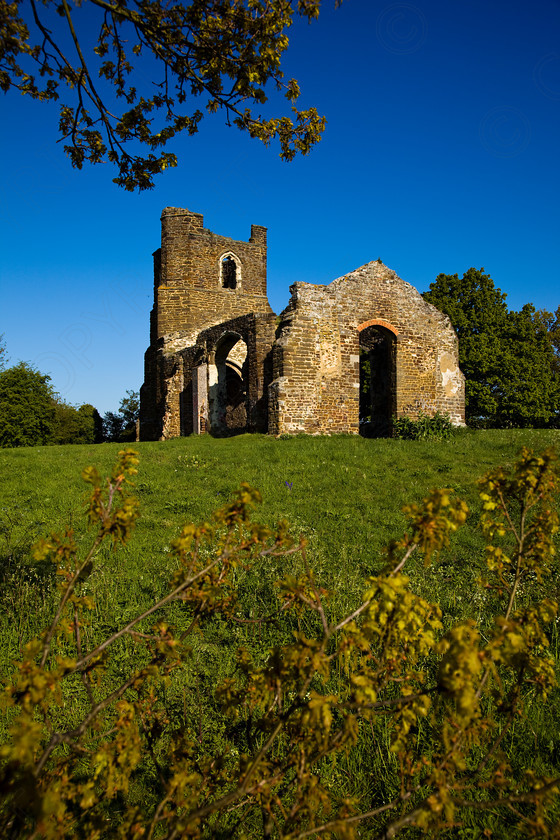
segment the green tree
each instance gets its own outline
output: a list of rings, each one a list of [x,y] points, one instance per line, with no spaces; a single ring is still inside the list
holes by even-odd
[[[495,416],[496,424],[503,427],[546,426],[557,416],[560,405],[560,379],[556,363],[556,358],[549,331],[543,326],[533,304],[527,304],[518,312],[509,312],[501,347],[502,373],[498,394],[498,405]]]
[[[123,418],[117,413],[110,411],[104,414],[102,422],[103,430],[103,440],[110,442],[120,442],[123,431]]]
[[[306,154],[320,138],[326,122],[314,108],[298,110],[299,85],[295,79],[285,80],[280,61],[289,44],[287,32],[297,15],[310,21],[318,17],[322,0],[186,0],[179,2],[120,0],[90,0],[86,5],[76,0],[32,0],[26,3],[2,1],[0,21],[0,87],[7,92],[11,87],[38,100],[57,100],[63,95],[58,126],[73,167],[110,160],[118,169],[117,184],[129,190],[152,188],[154,175],[178,163],[175,155],[162,149],[179,133],[195,134],[204,115],[223,111],[227,121],[267,145],[277,138],[282,159],[291,160],[297,153]],[[269,86],[282,92],[291,105],[291,115],[263,116]],[[140,143],[150,151],[137,154]],[[146,79],[146,67],[150,67],[151,79]]]
[[[534,313],[534,318],[547,332],[555,354],[554,366],[556,370],[560,372],[560,305],[554,314],[544,309],[538,310]]]
[[[136,440],[136,426],[139,415],[140,406],[139,393],[131,390],[127,390],[125,397],[121,400],[118,413],[110,411],[105,414],[103,418],[103,436],[106,441],[115,441],[119,442],[132,441]]]
[[[130,390],[126,390],[126,395],[121,401],[119,408],[119,413],[123,421],[123,435],[122,440],[128,441],[132,441],[136,440],[136,425],[139,418],[140,404],[139,392]]]
[[[559,305],[551,319],[550,325],[548,329],[551,342],[554,348],[556,356],[557,365],[560,366],[560,307]]]
[[[102,430],[102,420],[96,409],[91,404],[85,404],[77,408],[70,405],[58,399],[54,404],[54,418],[51,442],[58,445],[71,444],[98,443],[103,439]]]
[[[458,336],[460,366],[466,378],[466,416],[468,422],[481,425],[514,426],[548,425],[558,412],[559,382],[550,328],[545,318],[529,303],[519,312],[509,312],[506,302],[506,294],[494,285],[492,278],[481,269],[470,268],[463,276],[439,274],[423,297],[449,316]]]
[[[41,373],[32,366],[24,362],[0,372],[0,447],[31,446],[50,443],[54,424],[54,395],[49,376]]]

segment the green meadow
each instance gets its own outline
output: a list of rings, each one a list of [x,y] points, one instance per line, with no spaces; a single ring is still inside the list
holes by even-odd
[[[115,551],[102,547],[86,586],[96,603],[87,642],[103,638],[133,618],[167,590],[175,561],[168,547],[184,523],[207,521],[214,510],[231,499],[242,481],[258,488],[263,498],[253,518],[268,525],[287,519],[293,534],[307,538],[307,558],[318,582],[330,592],[328,604],[332,616],[347,614],[359,604],[366,577],[381,571],[388,541],[401,536],[407,522],[401,508],[408,503],[420,501],[432,487],[446,487],[465,500],[470,508],[469,523],[455,534],[448,549],[429,568],[413,556],[407,568],[416,591],[442,606],[445,624],[469,616],[483,621],[488,611],[487,595],[476,584],[484,568],[484,545],[477,523],[480,511],[476,480],[494,466],[512,464],[523,445],[536,450],[560,444],[560,431],[518,430],[459,431],[450,442],[370,440],[349,436],[274,438],[254,434],[219,440],[206,436],[131,445],[141,456],[134,492],[140,502],[140,516],[132,541]],[[56,591],[52,565],[33,561],[30,548],[39,537],[71,525],[79,547],[90,545],[83,509],[89,492],[79,474],[89,464],[108,474],[122,443],[91,446],[42,447],[0,450],[0,674],[5,681],[24,645],[46,625],[53,613]],[[193,656],[203,663],[209,687],[232,670],[237,646],[247,643],[264,657],[272,646],[282,641],[279,628],[227,627],[217,619],[200,638],[193,640]],[[510,736],[518,761],[540,772],[560,775],[560,697],[558,693],[545,706],[539,705],[530,718],[531,738],[516,742],[515,726]],[[287,572],[297,571],[302,559],[296,553],[282,563],[273,557],[240,579],[240,608],[248,619],[274,609],[274,583]],[[201,739],[214,744],[221,735],[215,721],[211,688],[205,693],[185,680],[182,704],[199,714]],[[380,752],[378,766],[373,758],[348,755],[346,773],[357,786],[371,787],[373,778],[383,777],[389,787],[392,771]],[[134,654],[133,643],[126,640],[116,654],[117,668],[127,669]],[[486,813],[484,825],[493,827],[494,836],[516,837],[513,826],[500,828],[500,819]],[[459,828],[456,837],[481,837],[481,823]],[[184,619],[176,603],[165,617],[180,630]],[[550,597],[560,598],[558,573],[549,579]],[[555,652],[558,644],[556,628],[550,630]]]
[[[105,558],[94,583],[98,602],[107,597],[114,612],[131,613],[146,592],[168,578],[168,545],[185,522],[204,522],[216,508],[230,500],[243,480],[259,490],[263,501],[254,514],[256,520],[271,525],[285,518],[296,536],[303,534],[309,542],[308,558],[319,580],[334,592],[342,610],[360,596],[363,579],[379,570],[387,542],[401,535],[406,521],[401,510],[406,503],[419,502],[432,487],[449,487],[469,504],[472,519],[479,515],[476,480],[494,466],[513,463],[522,445],[538,450],[560,443],[560,431],[515,430],[460,431],[451,442],[370,440],[350,436],[274,438],[250,434],[221,440],[204,436],[132,445],[141,455],[135,493],[142,507],[132,543]],[[48,609],[48,569],[35,568],[28,552],[36,538],[71,524],[79,540],[88,541],[83,510],[88,491],[80,472],[89,464],[108,474],[122,443],[91,446],[56,446],[0,450],[0,568],[3,580],[3,622],[24,641],[40,624],[43,608]],[[424,594],[456,610],[465,597],[464,587],[481,563],[483,546],[475,527],[458,532],[450,550],[428,571],[413,562],[409,571]],[[3,656],[14,648],[4,635]]]

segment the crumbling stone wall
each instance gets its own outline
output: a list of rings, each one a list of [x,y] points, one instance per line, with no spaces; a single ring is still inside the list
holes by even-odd
[[[368,264],[323,287],[301,282],[292,285],[290,303],[277,320],[266,297],[266,228],[253,225],[248,243],[217,235],[203,227],[203,216],[178,208],[165,208],[162,214],[162,245],[154,255],[154,304],[151,316],[151,342],[145,357],[145,381],[141,390],[140,439],[161,439],[194,433],[230,434],[245,431],[268,431],[273,434],[358,432],[389,433],[393,417],[444,412],[457,424],[464,424],[464,378],[458,366],[457,340],[448,318],[423,299],[416,290],[379,261]],[[366,389],[359,383],[366,376]]]
[[[198,358],[188,355],[192,360],[189,370],[185,361],[184,374],[185,381],[196,375],[196,368],[202,364],[206,366],[207,384],[207,409],[202,408],[207,430],[219,435],[242,431],[268,432],[268,388],[272,378],[272,356],[271,352],[276,326],[276,316],[272,314],[251,314],[224,322],[202,331],[197,338]],[[232,373],[234,368],[241,374],[243,391],[245,396],[243,412],[235,404],[226,402],[230,384],[235,382],[235,373],[228,379],[228,373]],[[201,406],[193,406],[193,416],[200,415]],[[244,413],[245,419],[244,427],[240,421]]]
[[[424,300],[416,290],[380,262],[372,262],[324,286],[296,283],[291,288],[292,298],[281,316],[279,331],[274,347],[274,379],[269,389],[269,432],[276,434],[304,432],[313,433],[359,432],[360,356],[360,333],[370,327],[376,326],[395,335],[394,372],[387,372],[392,380],[395,416],[418,416],[419,410],[431,415],[437,411],[447,413],[455,424],[464,424],[464,378],[459,369],[457,340],[448,318]]]

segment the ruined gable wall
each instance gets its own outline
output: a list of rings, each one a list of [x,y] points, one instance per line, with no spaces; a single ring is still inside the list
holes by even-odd
[[[350,363],[340,335],[335,299],[328,292],[328,287],[297,283],[290,287],[292,297],[289,305],[280,316],[279,334],[273,348],[273,381],[269,389],[269,432],[276,434],[302,432],[315,433],[346,431],[358,431],[358,420],[354,419],[340,393],[343,365]]]
[[[396,416],[417,416],[419,411],[431,414],[438,410],[449,414],[455,424],[464,424],[464,378],[459,370],[457,340],[447,317],[423,300],[417,291],[382,264],[375,261],[325,286],[298,283],[293,286],[291,303],[281,316],[280,332],[274,348],[275,368],[270,393],[270,431],[274,433],[330,433],[359,431],[359,330],[372,322],[388,326],[396,335]]]

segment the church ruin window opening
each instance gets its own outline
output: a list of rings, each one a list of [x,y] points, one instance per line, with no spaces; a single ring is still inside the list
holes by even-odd
[[[385,437],[391,435],[393,418],[396,412],[396,335],[386,328],[378,325],[373,325],[362,330],[359,335],[360,353],[360,370],[359,426],[361,435],[367,437]]]
[[[203,392],[206,378],[206,348],[201,346],[196,346],[190,351],[182,352],[183,376],[183,388],[179,396],[179,404],[180,412],[179,416],[181,435],[185,436],[194,433],[199,433],[206,430],[206,412],[204,412],[204,423],[200,421],[200,406],[207,403]],[[199,421],[195,424],[193,411],[195,402],[197,403],[197,413]],[[202,377],[198,375],[198,368],[204,367]],[[196,378],[196,388],[192,386]]]
[[[230,257],[226,257],[222,262],[223,288],[230,289],[235,289],[237,284],[236,277],[236,265],[234,260]]]
[[[228,253],[221,256],[220,261],[220,284],[222,288],[232,290],[239,289],[241,277],[241,267],[240,262],[233,253]]]

